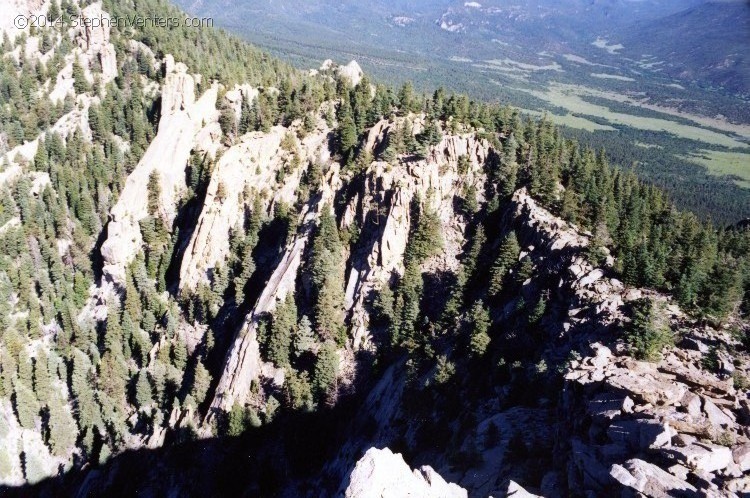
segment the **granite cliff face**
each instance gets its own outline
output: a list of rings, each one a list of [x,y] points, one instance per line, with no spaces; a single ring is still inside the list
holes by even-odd
[[[189,74],[184,64],[176,62],[169,55],[164,62],[165,77],[161,93],[162,102],[161,117],[157,133],[140,162],[129,176],[117,203],[110,212],[110,222],[107,229],[107,239],[102,246],[101,253],[104,260],[103,272],[108,279],[120,284],[124,282],[126,266],[134,259],[142,244],[142,237],[138,222],[148,216],[148,198],[142,194],[148,190],[149,178],[155,172],[159,185],[158,214],[167,226],[171,226],[175,219],[179,202],[185,191],[185,173],[191,151],[196,150],[205,153],[210,150],[212,142],[221,134],[217,124],[218,114],[216,104],[218,86],[214,85],[196,100],[194,77]]]

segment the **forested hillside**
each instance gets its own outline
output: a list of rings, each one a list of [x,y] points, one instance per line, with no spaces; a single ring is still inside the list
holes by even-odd
[[[439,89],[420,95],[409,82],[398,88],[374,83],[353,64],[302,73],[222,32],[210,29],[77,27],[68,22],[53,27],[4,31],[0,72],[0,138],[4,155],[0,176],[0,322],[0,482],[8,493],[195,494],[330,495],[347,490],[351,468],[370,446],[394,446],[416,464],[431,464],[477,497],[496,493],[512,478],[529,487],[578,495],[637,487],[622,475],[635,458],[658,476],[671,457],[685,465],[664,488],[740,490],[747,470],[748,309],[750,233],[745,226],[722,229],[674,206],[664,191],[609,163],[607,155],[567,138],[547,119],[524,119],[517,109],[477,101]],[[162,0],[99,2],[51,2],[46,16],[184,16]],[[638,424],[661,427],[652,455],[639,453],[649,432]],[[696,465],[692,454],[700,450],[724,459],[718,467]],[[586,414],[591,432],[576,415],[605,400],[612,414]],[[591,480],[593,460],[608,466]],[[649,396],[652,391],[667,393],[657,404]],[[651,378],[653,387],[631,379]]]
[[[600,2],[529,0],[468,2],[463,0],[392,2],[341,2],[329,0],[289,1],[177,0],[191,14],[211,17],[218,27],[223,27],[302,69],[317,67],[323,59],[359,60],[364,70],[380,81],[397,86],[410,79],[419,90],[431,93],[439,86],[488,102],[510,103],[528,116],[540,117],[544,112],[567,136],[595,149],[605,148],[618,166],[633,169],[640,178],[665,190],[677,205],[724,227],[746,218],[750,212],[750,173],[748,96],[750,69],[746,58],[750,11],[745,0],[710,1],[630,0]]]

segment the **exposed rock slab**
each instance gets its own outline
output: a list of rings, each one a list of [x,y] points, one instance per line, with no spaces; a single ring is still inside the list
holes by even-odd
[[[218,117],[215,106],[218,90],[217,84],[211,87],[196,102],[194,92],[195,82],[183,64],[176,64],[174,70],[166,76],[162,91],[162,115],[157,134],[133,172],[128,176],[125,186],[117,202],[110,212],[110,221],[107,228],[107,239],[100,250],[104,260],[103,270],[105,277],[119,284],[124,282],[126,268],[140,250],[142,243],[139,221],[148,216],[148,196],[146,195],[150,174],[155,171],[159,173],[161,193],[158,202],[158,214],[169,228],[175,218],[178,201],[185,190],[185,169],[199,133],[206,123],[215,122]]]
[[[419,469],[412,471],[403,459],[402,455],[392,453],[388,448],[382,449],[371,448],[357,463],[350,477],[350,482],[345,492],[345,498],[464,498],[468,496],[467,492],[456,484],[448,483],[429,466],[424,466]]]

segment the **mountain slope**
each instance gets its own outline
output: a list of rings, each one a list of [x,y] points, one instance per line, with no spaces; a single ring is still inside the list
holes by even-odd
[[[361,496],[375,484],[391,490],[383,464],[421,491],[501,495],[522,485],[549,494],[688,490],[741,492],[747,484],[747,309],[750,233],[745,227],[720,231],[673,207],[660,190],[608,165],[606,157],[565,138],[548,120],[523,120],[516,109],[483,104],[438,90],[430,97],[418,95],[409,83],[398,90],[371,83],[355,63],[303,74],[222,33],[189,29],[126,31],[59,26],[32,32],[9,32],[0,69],[5,161],[0,172],[0,279],[0,477],[3,494]],[[93,17],[134,14],[136,3],[61,4],[64,11]],[[181,15],[159,1],[138,4],[140,13]],[[413,475],[398,457],[368,449],[388,446],[422,469]]]
[[[746,93],[750,80],[750,62],[747,58],[747,41],[750,34],[750,7],[744,1],[706,3],[643,25],[629,29],[621,35],[627,52],[635,57],[644,54],[648,54],[663,62],[662,70],[671,76],[684,80],[700,81],[705,85],[726,88],[739,93]]]

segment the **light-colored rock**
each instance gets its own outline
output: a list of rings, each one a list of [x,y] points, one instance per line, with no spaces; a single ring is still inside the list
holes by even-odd
[[[688,483],[652,464],[639,459],[630,459],[623,465],[613,465],[610,472],[611,477],[624,486],[647,496],[655,498],[669,498],[687,492],[697,492],[697,489]]]
[[[364,74],[361,68],[358,63],[354,60],[353,60],[345,66],[339,68],[339,74],[347,78],[351,82],[352,86],[357,86],[361,80]]]
[[[663,380],[657,375],[639,374],[626,369],[617,368],[613,370],[612,375],[607,381],[613,387],[631,392],[633,396],[636,396],[645,402],[655,404],[659,403],[673,405],[679,402],[684,396],[687,390],[682,384],[676,384],[665,379]]]
[[[349,484],[344,494],[345,498],[464,498],[468,496],[466,491],[455,484],[448,483],[430,467],[423,467],[412,472],[401,455],[392,453],[388,448],[382,449],[371,448],[357,463],[350,476]]]
[[[540,496],[529,492],[516,482],[511,480],[508,485],[506,497],[511,498],[541,498]]]
[[[701,398],[697,395],[691,392],[686,392],[683,398],[680,403],[686,410],[688,414],[695,418],[698,418],[702,416],[701,409]]]
[[[217,386],[207,417],[209,421],[219,413],[229,411],[235,403],[246,403],[252,382],[259,379],[263,366],[257,339],[257,330],[262,315],[273,311],[279,301],[283,301],[289,292],[293,292],[303,252],[312,233],[313,228],[321,210],[333,200],[336,188],[325,188],[322,193],[311,200],[300,215],[299,230],[296,237],[288,246],[284,254],[245,321],[244,325],[236,336],[227,354],[222,375]],[[337,165],[333,165],[326,185],[339,186]]]
[[[629,397],[610,393],[602,393],[589,402],[587,408],[588,413],[593,417],[607,419],[611,420],[619,416],[624,412],[628,412],[632,410],[633,402]]]
[[[703,354],[707,354],[710,349],[706,344],[699,340],[692,337],[685,337],[680,343],[680,347],[697,351]]]
[[[709,398],[705,396],[701,396],[703,403],[702,410],[709,422],[716,428],[725,429],[734,425],[734,419],[722,410]]]
[[[697,442],[685,447],[676,447],[662,450],[682,462],[687,466],[694,470],[707,473],[715,472],[724,469],[734,462],[732,452],[729,448],[712,444],[699,442]]]
[[[37,15],[45,12],[44,8],[45,0],[3,0],[2,5],[2,15],[0,15],[0,36],[4,33],[8,34],[11,40],[15,40],[15,38],[23,32],[28,33],[28,29],[19,29],[14,23],[14,19],[20,15],[22,16]]]
[[[139,163],[129,176],[117,202],[110,212],[110,221],[107,228],[107,239],[100,248],[104,260],[103,273],[109,279],[120,284],[124,282],[126,268],[141,249],[142,242],[139,221],[148,216],[148,196],[144,195],[148,188],[149,177],[153,171],[159,173],[161,194],[159,198],[157,214],[169,228],[175,218],[178,201],[185,192],[185,170],[197,136],[206,123],[214,122],[219,118],[215,106],[218,89],[217,84],[209,88],[199,100],[195,101],[193,77],[187,74],[184,65],[176,64],[173,72],[166,76],[162,92],[162,114],[157,134]]]
[[[618,421],[611,424],[607,431],[609,438],[616,443],[624,443],[634,449],[646,450],[667,447],[671,446],[672,437],[675,435],[675,431],[666,423],[660,423],[654,420],[629,420],[627,421]]]
[[[96,59],[101,68],[102,79],[104,83],[112,81],[117,75],[118,66],[117,65],[115,48],[110,42],[110,27],[112,23],[109,14],[102,10],[101,4],[97,2],[89,5],[82,10],[81,14],[83,18],[101,20],[101,22],[84,23],[80,23],[79,30],[80,30],[79,45],[85,52],[88,57],[90,66]]]
[[[383,219],[372,229],[366,252],[352,255],[352,268],[348,276],[345,301],[352,317],[355,348],[362,348],[369,344],[369,317],[364,301],[371,291],[379,289],[396,273],[403,274],[403,257],[411,227],[410,204],[418,193],[426,205],[437,213],[442,225],[443,252],[424,265],[424,271],[455,271],[459,264],[458,257],[462,251],[465,228],[454,210],[453,197],[460,194],[464,184],[481,185],[484,177],[482,169],[490,151],[490,144],[471,135],[445,135],[440,143],[428,150],[425,159],[408,161],[400,159],[389,164],[382,161],[374,161],[368,170],[368,179],[363,197],[357,200],[365,207],[364,216],[379,214]],[[405,126],[405,118],[394,124],[383,120],[372,128],[365,142],[365,147],[377,153],[396,126]],[[469,170],[463,175],[458,175],[458,162],[463,155],[469,159]],[[424,118],[412,116],[415,133]]]
[[[746,472],[750,470],[750,443],[746,443],[736,447],[732,450],[732,454],[734,462],[739,466],[742,472]]]
[[[329,75],[334,74],[346,78],[350,83],[352,87],[357,86],[361,80],[364,74],[361,68],[357,62],[353,60],[345,66],[339,66],[330,59],[326,59],[322,64],[319,71]]]

